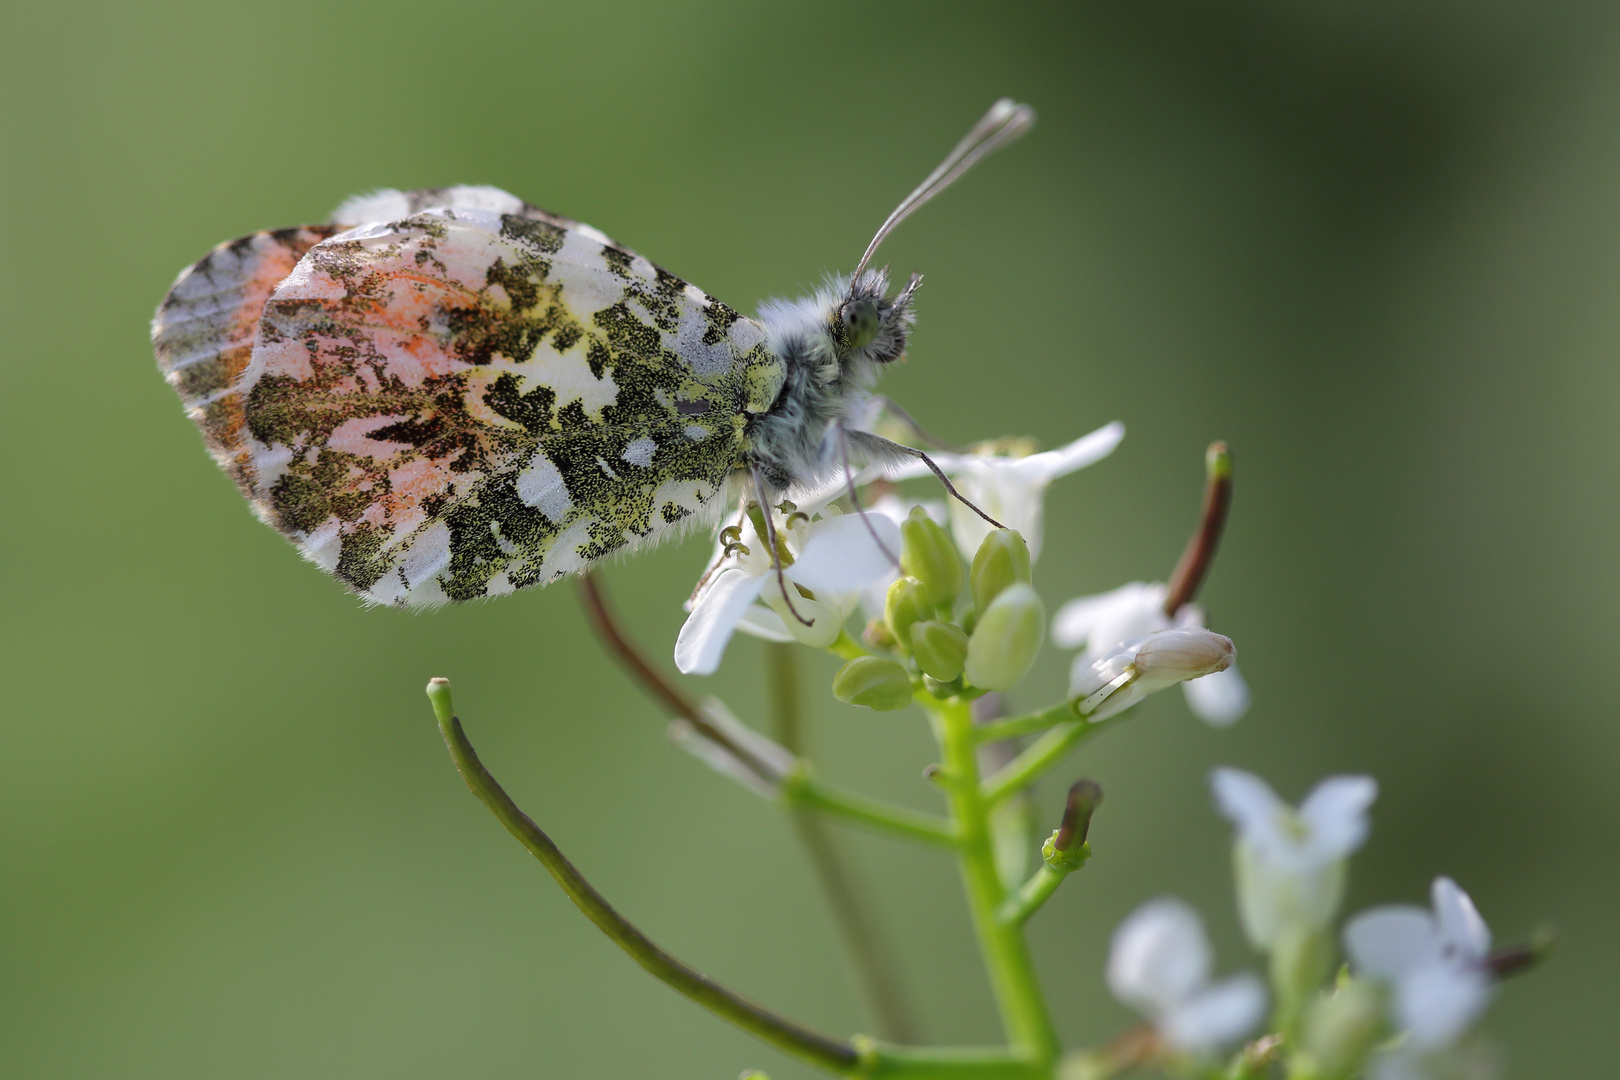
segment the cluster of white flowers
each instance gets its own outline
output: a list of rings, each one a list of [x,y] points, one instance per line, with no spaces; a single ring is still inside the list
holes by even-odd
[[[1233,857],[1239,919],[1249,943],[1267,958],[1269,982],[1250,972],[1213,980],[1213,953],[1197,913],[1180,900],[1160,897],[1138,908],[1115,931],[1106,977],[1113,995],[1148,1019],[1165,1060],[1205,1064],[1258,1030],[1270,1006],[1275,1042],[1314,1064],[1296,1075],[1412,1080],[1442,1076],[1491,998],[1490,935],[1468,897],[1448,877],[1435,880],[1432,911],[1406,906],[1377,908],[1349,920],[1341,939],[1353,978],[1329,989],[1337,951],[1333,929],[1345,891],[1348,860],[1366,841],[1377,784],[1367,776],[1334,776],[1319,783],[1296,809],[1250,772],[1221,767],[1209,777],[1217,809],[1235,825]],[[848,664],[833,688],[843,700],[879,709],[905,707],[918,685],[1000,691],[1021,679],[1043,636],[1044,610],[1027,581],[1043,545],[1043,493],[1053,480],[1108,456],[1124,433],[1113,423],[1053,452],[938,455],[938,462],[966,497],[1015,531],[1001,535],[960,503],[925,503],[921,512],[887,491],[859,515],[833,507],[842,485],[763,511],[756,506],[725,532],[693,600],[674,653],[681,672],[704,675],[715,671],[734,632],[825,648],[840,640],[850,616],[862,608],[900,661],[866,655]],[[1075,651],[1068,694],[1074,714],[1095,722],[1116,715],[1155,691],[1181,682],[1191,711],[1214,726],[1227,726],[1245,714],[1251,700],[1230,640],[1206,629],[1201,605],[1171,599],[1171,585],[1137,581],[1063,604],[1050,624],[1052,642]],[[997,634],[1020,641],[1012,658],[981,649],[985,626],[999,618]],[[926,475],[921,463],[889,471],[890,482]],[[974,569],[964,590],[952,542]],[[777,534],[774,552],[762,516],[769,513]]]
[[[1355,981],[1328,993],[1320,989],[1328,965],[1309,965],[1310,945],[1331,947],[1329,932],[1343,896],[1347,859],[1369,835],[1368,812],[1378,789],[1369,777],[1341,776],[1321,781],[1297,809],[1282,801],[1263,780],[1246,772],[1222,768],[1210,777],[1218,807],[1237,827],[1234,849],[1239,914],[1249,942],[1272,957],[1272,992],[1280,1011],[1289,997],[1310,1007],[1299,1015],[1301,1051],[1318,1062],[1324,1076],[1359,1075],[1363,1066],[1374,1080],[1426,1080],[1454,1074],[1464,1037],[1489,1004],[1494,982],[1488,961],[1492,936],[1469,898],[1450,878],[1440,877],[1433,884],[1432,910],[1403,905],[1376,908],[1348,920],[1342,941]],[[1210,986],[1211,952],[1196,913],[1177,900],[1156,900],[1137,910],[1116,930],[1107,981],[1118,999],[1148,1016],[1166,1046],[1176,1054],[1205,1059],[1254,1032],[1261,1019],[1266,998],[1257,978],[1240,975]],[[1290,1020],[1279,1012],[1278,1027],[1287,1031]],[[1331,951],[1318,951],[1316,959],[1331,960]]]

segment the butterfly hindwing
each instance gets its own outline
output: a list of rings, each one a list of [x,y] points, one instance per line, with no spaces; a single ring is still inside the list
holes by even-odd
[[[312,246],[264,304],[250,363],[234,387],[242,402],[251,496],[269,519],[318,563],[374,602],[428,604],[495,594],[551,580],[614,552],[655,541],[682,523],[711,518],[742,459],[746,416],[770,407],[783,375],[758,325],[589,229],[483,209],[440,209],[340,233]]]

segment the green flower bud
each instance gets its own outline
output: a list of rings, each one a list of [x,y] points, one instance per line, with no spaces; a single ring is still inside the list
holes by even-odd
[[[902,541],[900,560],[904,573],[922,582],[937,606],[947,609],[959,593],[962,576],[961,560],[954,543],[945,530],[933,521],[921,507],[914,507],[908,519],[901,525]]]
[[[1331,995],[1321,994],[1311,1003],[1305,1016],[1301,1048],[1316,1067],[1312,1074],[1326,1080],[1343,1080],[1360,1074],[1367,1056],[1385,1033],[1386,999],[1380,988],[1364,980],[1350,979]]]
[[[911,626],[918,621],[933,618],[934,607],[930,596],[925,586],[915,578],[901,577],[888,588],[885,605],[885,622],[900,648],[909,650],[911,640],[910,633]]]
[[[832,688],[835,696],[846,703],[879,711],[894,711],[905,707],[912,699],[912,681],[904,667],[894,661],[870,656],[854,658],[844,665],[834,677]]]
[[[968,636],[954,625],[937,620],[927,619],[915,623],[910,627],[912,651],[918,666],[924,673],[941,682],[951,683],[962,674],[968,648]]]
[[[970,572],[970,588],[975,608],[982,614],[1002,591],[1014,584],[1032,582],[1029,550],[1022,536],[1014,530],[1000,529],[989,532],[974,557]]]
[[[1039,597],[1028,584],[1014,583],[1003,589],[981,613],[969,641],[964,670],[966,677],[973,685],[986,690],[1006,690],[1017,684],[1029,671],[1044,641],[1045,625],[1044,607]]]

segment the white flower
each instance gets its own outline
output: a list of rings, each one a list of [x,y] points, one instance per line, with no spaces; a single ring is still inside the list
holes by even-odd
[[[744,524],[739,547],[735,544],[701,588],[675,643],[676,668],[687,674],[713,674],[734,631],[740,627],[777,642],[796,640],[815,647],[827,647],[837,639],[849,614],[857,607],[863,587],[890,572],[902,538],[897,523],[882,515],[838,515],[827,507],[813,523],[802,513],[789,514],[792,524],[778,518],[777,531],[793,560],[782,573],[793,592],[790,607],[779,586],[768,546],[749,523]],[[794,585],[814,593],[810,598]],[[806,626],[794,613],[811,623]]]
[[[1346,858],[1364,842],[1369,828],[1366,812],[1378,793],[1374,779],[1363,776],[1334,776],[1319,783],[1297,810],[1282,801],[1263,780],[1247,772],[1222,767],[1212,772],[1211,783],[1220,811],[1237,826],[1235,861],[1240,912],[1246,933],[1256,948],[1270,949],[1291,931],[1320,931],[1328,926],[1343,896]]]
[[[1265,1011],[1266,993],[1258,977],[1246,972],[1211,985],[1213,953],[1196,912],[1177,898],[1161,898],[1142,905],[1120,925],[1114,934],[1107,969],[1108,987],[1118,999],[1151,1019],[1164,1041],[1180,1052],[1204,1058],[1243,1038],[1259,1023]]]
[[[1432,885],[1432,912],[1412,905],[1393,905],[1372,909],[1353,918],[1344,929],[1344,946],[1356,973],[1390,985],[1392,1020],[1407,1033],[1406,1045],[1418,1053],[1452,1047],[1484,1010],[1494,988],[1486,963],[1491,943],[1491,933],[1466,893],[1447,877],[1438,877]]]
[[[1053,618],[1052,641],[1061,648],[1081,648],[1071,668],[1071,682],[1078,684],[1084,673],[1101,659],[1115,653],[1123,643],[1175,627],[1204,626],[1206,616],[1200,604],[1184,604],[1173,619],[1163,612],[1167,587],[1161,583],[1131,582],[1110,592],[1078,598],[1063,605]],[[1183,690],[1192,713],[1214,726],[1225,727],[1239,720],[1251,703],[1247,685],[1235,666],[1183,683]]]
[[[1041,549],[1044,491],[1053,480],[1103,459],[1115,449],[1124,436],[1124,426],[1116,420],[1058,449],[1021,456],[940,453],[929,455],[952,478],[960,494],[1005,526],[1019,532],[1028,544],[1032,561],[1038,557]],[[954,498],[949,505],[953,538],[970,561],[992,526]],[[932,475],[926,465],[919,460],[888,470],[889,479],[899,480]]]
[[[1132,706],[1147,695],[1180,682],[1203,678],[1230,668],[1235,659],[1235,647],[1228,638],[1197,626],[1157,631],[1139,639],[1121,644],[1117,650],[1075,671],[1071,680],[1070,697],[1077,700],[1078,713],[1094,721],[1101,721]]]

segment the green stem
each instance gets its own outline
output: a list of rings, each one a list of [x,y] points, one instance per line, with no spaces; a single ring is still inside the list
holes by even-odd
[[[817,779],[809,769],[808,763],[801,762],[797,769],[782,780],[781,787],[782,797],[789,806],[811,808],[890,835],[954,851],[958,845],[958,835],[950,822],[935,815],[906,808],[834,787]]]
[[[1003,923],[1014,926],[1022,926],[1046,901],[1056,890],[1067,876],[1067,872],[1057,870],[1044,863],[1023,885],[1016,894],[1005,901],[998,910],[998,917]]]
[[[869,897],[848,857],[821,815],[795,806],[788,813],[824,893],[857,983],[876,1027],[885,1038],[899,1042],[912,1042],[914,1029],[896,973],[898,965],[872,911]],[[768,684],[778,742],[797,757],[807,750],[796,645],[769,642],[766,646]]]
[[[981,744],[1045,731],[1060,724],[1077,720],[1077,715],[1072,702],[1065,701],[1036,713],[993,721],[976,727],[974,731],[975,741]]]
[[[798,1025],[733,992],[668,954],[614,909],[579,873],[548,836],[513,802],[479,760],[450,706],[447,683],[440,693],[430,693],[440,729],[455,764],[471,790],[513,835],[536,857],[583,914],[648,972],[700,1005],[795,1058],[840,1075],[852,1075],[862,1062],[856,1048]]]
[[[868,655],[868,651],[845,631],[841,631],[839,638],[827,650],[842,659],[849,660]]]
[[[1020,1057],[1032,1063],[1040,1076],[1047,1074],[1061,1051],[1020,925],[1005,924],[997,915],[1007,897],[997,870],[989,824],[990,805],[981,794],[970,705],[959,700],[940,701],[919,693],[918,701],[932,717],[951,781],[944,786],[959,834],[958,859],[975,929],[1008,1040]]]
[[[1044,772],[1057,763],[1086,738],[1114,723],[1122,713],[1102,721],[1071,720],[1056,727],[1023,751],[1015,759],[984,782],[982,797],[987,804],[994,805],[1030,785]]]
[[[1051,1073],[1049,1068],[1002,1047],[924,1048],[900,1047],[870,1043],[863,1054],[863,1069],[859,1076],[873,1080],[1049,1080]]]

